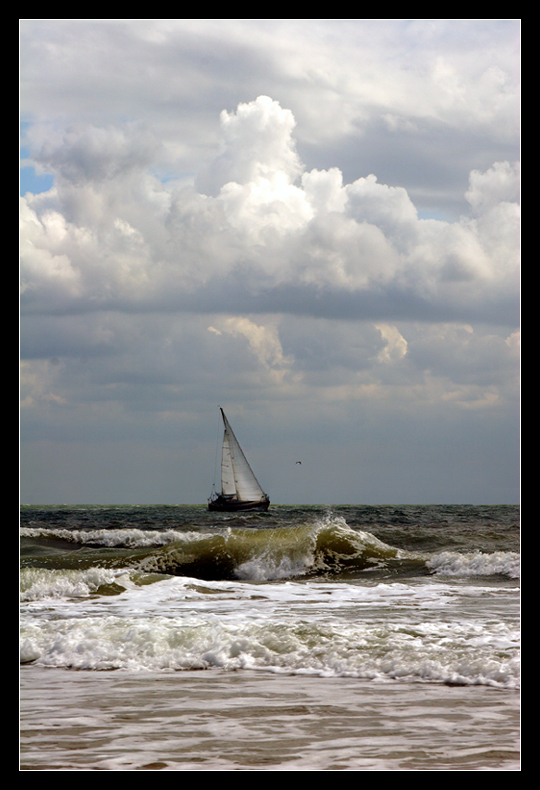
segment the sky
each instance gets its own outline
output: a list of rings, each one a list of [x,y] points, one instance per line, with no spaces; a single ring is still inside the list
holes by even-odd
[[[519,221],[520,91],[520,20],[204,19],[20,20],[21,169],[20,174],[20,498],[26,504],[204,504],[213,489],[221,430],[218,406],[223,407],[261,484],[274,504],[511,504],[519,501],[520,226]]]

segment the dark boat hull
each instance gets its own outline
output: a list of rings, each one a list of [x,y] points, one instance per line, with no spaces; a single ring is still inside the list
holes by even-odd
[[[208,502],[208,507],[209,511],[226,512],[263,511],[268,510],[270,503],[269,499],[254,501],[244,501],[218,496],[218,497]]]

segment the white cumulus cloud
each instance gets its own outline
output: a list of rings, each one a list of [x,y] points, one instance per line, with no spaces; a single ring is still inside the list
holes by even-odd
[[[460,317],[464,312],[492,318],[495,310],[515,310],[518,289],[516,245],[516,170],[511,164],[497,161],[487,173],[473,172],[467,197],[475,214],[453,222],[421,219],[405,188],[381,183],[373,173],[345,185],[339,168],[306,171],[295,150],[293,113],[264,95],[252,102],[240,104],[235,113],[222,112],[222,147],[207,174],[208,193],[189,187],[162,184],[151,172],[153,142],[135,126],[120,131],[83,127],[43,142],[38,156],[58,177],[50,196],[28,194],[23,200],[22,257],[23,305],[31,309],[57,309],[63,298],[65,308],[154,309],[236,310],[235,301],[241,295],[246,313],[262,307],[280,312],[300,310],[315,313],[326,301],[326,311],[352,310],[352,300],[359,296],[357,316],[389,318],[440,309]]]

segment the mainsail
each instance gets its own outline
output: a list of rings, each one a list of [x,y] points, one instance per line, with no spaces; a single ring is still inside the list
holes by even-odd
[[[252,508],[267,509],[269,504],[269,498],[264,492],[257,480],[221,407],[220,408],[224,425],[221,466],[221,494],[209,501],[210,509],[236,510]]]

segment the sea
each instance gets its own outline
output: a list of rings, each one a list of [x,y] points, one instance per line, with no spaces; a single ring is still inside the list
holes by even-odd
[[[25,771],[520,771],[520,559],[519,506],[271,506],[267,513],[210,513],[204,506],[65,506],[21,506],[20,721],[19,768]]]

